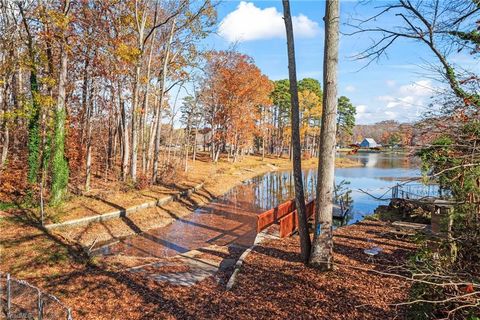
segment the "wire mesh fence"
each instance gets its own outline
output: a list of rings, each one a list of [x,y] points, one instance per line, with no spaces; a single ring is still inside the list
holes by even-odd
[[[23,280],[16,279],[7,274],[0,273],[0,302],[1,308],[0,319],[4,319],[11,320],[16,319],[39,320],[73,320],[70,309],[66,306],[54,296],[43,292],[38,288]]]

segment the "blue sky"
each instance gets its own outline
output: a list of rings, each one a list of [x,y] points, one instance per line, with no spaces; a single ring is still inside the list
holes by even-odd
[[[365,49],[372,40],[367,34],[354,36],[342,35],[340,39],[339,82],[339,94],[348,96],[357,107],[358,112],[357,123],[364,124],[390,119],[405,122],[417,119],[440,84],[432,79],[433,73],[422,67],[429,62],[437,62],[425,47],[412,41],[400,40],[388,50],[388,57],[383,57],[379,63],[375,62],[364,68],[367,61],[358,61],[351,57]],[[262,72],[274,80],[288,78],[286,40],[285,42],[281,0],[275,1],[224,1],[218,6],[219,26],[216,34],[210,36],[204,44],[207,48],[219,50],[230,48],[235,44],[237,50],[252,56]],[[291,1],[291,9],[294,21],[294,27],[298,78],[310,77],[322,80],[322,75],[324,28],[323,27],[324,1]],[[366,4],[360,4],[354,1],[341,1],[341,31],[348,32],[348,27],[343,24],[355,18],[369,17],[378,11],[378,7],[383,3],[379,1],[371,1]],[[478,63],[467,56],[457,55],[454,60],[467,64]],[[384,26],[393,25],[395,21],[383,19],[376,22]]]

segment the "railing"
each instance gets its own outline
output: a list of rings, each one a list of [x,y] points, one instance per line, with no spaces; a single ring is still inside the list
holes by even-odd
[[[0,300],[1,310],[7,319],[24,319],[47,320],[73,320],[70,308],[67,307],[54,296],[43,292],[38,288],[23,280],[15,279],[8,274],[4,274],[0,273]]]
[[[426,184],[428,185],[416,183],[412,184],[399,184],[395,185],[392,189],[392,198],[419,200],[431,198],[443,199],[447,199],[451,197],[450,191],[442,189],[436,184]]]
[[[289,200],[276,207],[262,213],[257,216],[257,232],[260,232],[273,224],[279,224],[279,233],[281,238],[288,236],[295,232],[298,226],[298,217],[294,200]],[[339,218],[343,219],[348,210],[348,206],[351,201],[348,194],[345,195],[337,199],[338,203],[336,202],[339,206],[341,211],[337,216],[332,211],[333,218]],[[315,210],[315,200],[310,200],[306,205],[306,211],[307,219],[311,218],[314,214]]]

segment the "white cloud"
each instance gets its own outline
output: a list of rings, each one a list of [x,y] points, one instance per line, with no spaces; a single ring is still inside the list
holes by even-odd
[[[386,80],[386,83],[388,87],[394,87],[396,85],[396,81],[394,80]]]
[[[387,95],[383,95],[385,96],[377,96],[376,99],[380,101],[388,102],[395,101],[395,98],[393,96]]]
[[[406,85],[400,86],[399,91],[400,94],[406,95],[421,96],[423,97],[431,95],[433,91],[432,85],[430,80],[421,80],[408,85]]]
[[[357,105],[357,123],[373,123],[385,120],[395,120],[401,122],[408,122],[417,120],[422,113],[424,113],[431,98],[437,90],[431,80],[421,80],[408,84],[402,85],[393,80],[386,80],[386,84],[391,84],[388,94],[377,96],[366,105],[365,104]]]
[[[397,117],[397,113],[392,111],[385,111],[384,113],[386,117],[390,120],[395,120]]]
[[[348,85],[345,87],[345,91],[348,92],[354,92],[356,91],[356,87],[352,85]]]
[[[374,99],[381,103],[374,108],[372,108],[372,120],[375,118],[374,122],[378,120],[387,120],[410,121],[418,117],[424,110],[429,99],[434,94],[434,89],[430,80],[421,80],[410,84],[402,85],[393,90],[390,95],[384,95],[378,96]],[[396,82],[392,80],[387,80],[386,83],[391,87],[396,87]]]
[[[235,10],[229,13],[221,22],[219,28],[219,34],[227,40],[231,42],[240,41],[249,41],[262,39],[281,38],[285,38],[285,30],[283,16],[275,7],[271,7],[263,9],[256,7],[254,3],[242,1]],[[319,33],[320,29],[317,22],[311,20],[306,16],[301,14],[292,18],[293,28],[296,37],[301,37],[310,38],[315,36]]]
[[[297,15],[299,16],[294,16],[292,19],[293,29],[295,33],[295,36],[299,37],[308,38],[312,38],[316,36],[319,32],[320,29],[317,22],[311,20],[306,16],[302,14]],[[283,16],[282,18],[282,23],[283,21]]]
[[[356,106],[356,111],[357,115],[365,113],[366,111],[367,106],[365,105],[360,105]]]
[[[357,105],[356,108],[356,117],[355,115],[356,120],[361,122],[365,119],[369,117],[367,110],[368,107],[365,105]]]

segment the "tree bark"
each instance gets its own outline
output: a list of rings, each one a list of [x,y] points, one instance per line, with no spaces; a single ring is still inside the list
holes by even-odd
[[[120,120],[121,144],[122,156],[121,173],[122,177],[122,181],[126,181],[129,159],[129,150],[128,131],[128,127],[126,121],[126,114],[125,105],[123,101],[120,96],[119,100],[121,117]],[[119,89],[119,95],[121,95],[121,91]]]
[[[65,136],[66,108],[66,93],[67,71],[67,66],[68,58],[65,43],[64,44],[61,52],[60,63],[60,72],[58,86],[58,91],[57,104],[55,112],[54,146],[53,154],[52,177],[51,203],[54,205],[60,203],[64,197],[67,191],[69,171],[68,168],[68,164],[65,157]]]
[[[173,40],[174,30],[175,32],[175,25],[176,19],[173,19],[172,26],[170,32],[169,39],[166,48],[162,71],[162,76],[160,94],[159,105],[157,113],[157,121],[155,137],[155,145],[152,178],[152,182],[154,183],[158,180],[159,160],[160,145],[161,133],[161,113],[163,105],[165,92],[165,87],[167,78],[168,64],[169,57],[171,44]]]
[[[86,168],[85,191],[90,191],[91,179],[92,154],[92,122],[93,108],[93,104],[94,94],[91,95],[86,115],[86,131],[87,129],[86,136]],[[93,93],[94,89],[92,88],[92,93]],[[93,87],[93,83],[92,86]]]
[[[133,182],[136,182],[137,164],[138,134],[137,121],[137,117],[139,90],[139,85],[141,73],[140,57],[139,56],[136,64],[135,71],[135,79],[133,88],[132,107],[131,132],[131,157],[130,176]]]
[[[79,149],[79,157],[83,156],[83,151],[86,123],[86,117],[88,105],[88,83],[89,77],[88,70],[90,61],[89,56],[88,49],[87,51],[84,64],[83,74],[82,95],[82,107],[80,115],[80,143],[77,145]]]
[[[339,42],[339,0],[326,0],[325,30],[324,59],[324,78],[323,112],[320,139],[319,160],[317,184],[317,192],[316,196],[317,200],[315,212],[315,232],[310,260],[310,264],[322,270],[331,270],[333,261],[332,213],[332,205],[334,186],[335,149],[336,137],[337,85],[338,48]]]
[[[142,174],[145,174],[147,170],[147,139],[146,132],[147,134],[146,126],[148,109],[149,99],[150,80],[151,74],[151,68],[153,53],[155,46],[155,30],[153,33],[151,47],[148,60],[146,77],[147,81],[144,96],[142,110],[142,116],[140,126],[141,134],[140,136],[141,140],[140,142],[142,150]]]
[[[197,145],[198,131],[198,122],[197,125],[195,129],[195,133],[193,146],[193,150],[192,153],[193,151],[192,159],[194,164],[196,160]]]
[[[25,16],[24,10],[21,2],[17,3],[26,33],[27,37],[27,42],[30,64],[30,88],[32,99],[32,109],[28,123],[28,182],[33,185],[37,182],[39,168],[40,166],[39,160],[40,156],[40,111],[41,107],[38,101],[39,100],[34,98],[39,94],[39,88],[37,78],[37,74],[35,53],[33,43],[33,37],[31,34],[29,26]]]
[[[310,252],[311,242],[308,229],[304,191],[303,184],[301,162],[301,148],[300,141],[299,118],[299,103],[296,73],[295,54],[293,29],[290,9],[289,0],[283,0],[284,19],[286,30],[287,39],[288,57],[289,77],[290,83],[291,105],[292,110],[291,114],[292,128],[292,146],[293,166],[295,186],[295,198],[299,224],[299,232],[302,258],[304,262],[308,262]]]
[[[139,1],[135,0],[135,13],[137,32],[137,37],[139,54],[136,58],[135,67],[135,75],[132,92],[132,108],[131,131],[131,154],[130,177],[133,182],[136,182],[137,178],[137,166],[138,144],[138,132],[139,128],[138,121],[138,112],[140,83],[142,62],[145,46],[145,40],[144,38],[146,22],[146,16],[147,12],[145,9],[140,16],[139,9]]]
[[[4,113],[8,112],[7,93],[7,88],[3,84],[4,88],[3,89],[4,91],[2,95],[3,99],[2,103],[3,107],[0,111],[0,118],[1,124],[0,129],[3,129],[0,132],[0,138],[1,136],[0,142],[2,145],[2,150],[0,158],[0,170],[1,172],[6,164],[8,154],[9,142],[9,132],[8,123],[6,118],[4,118]]]

